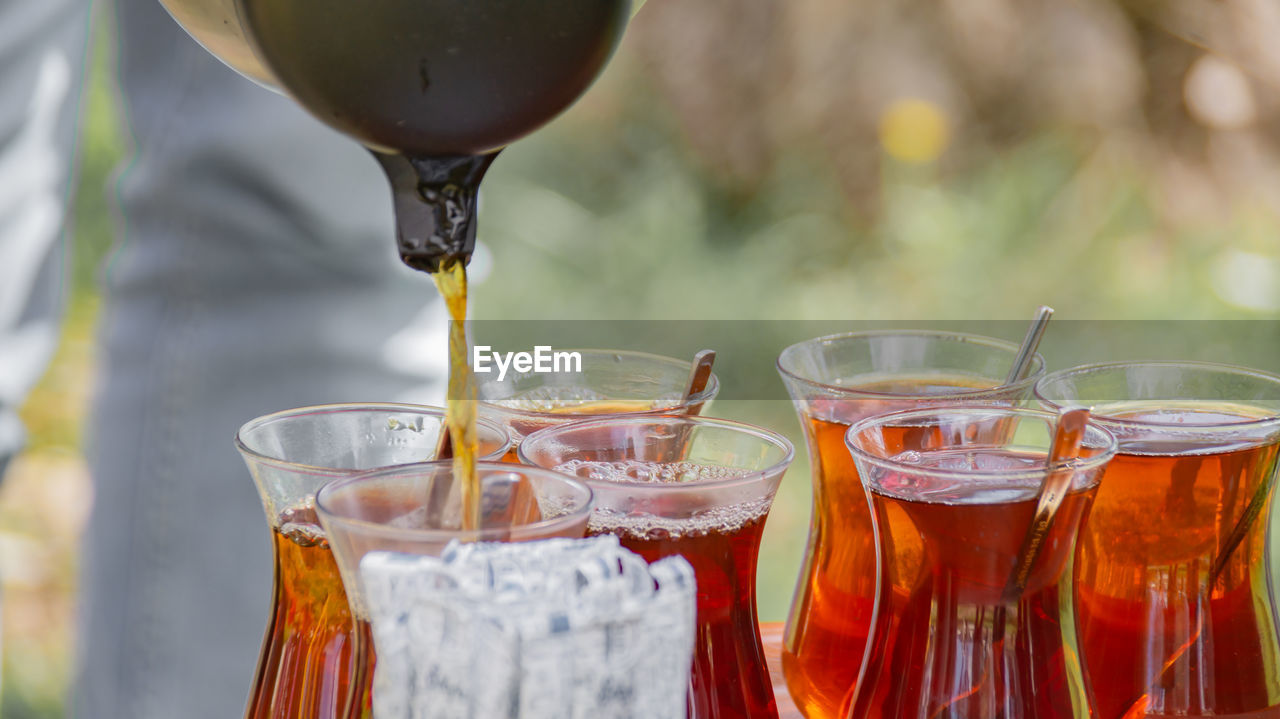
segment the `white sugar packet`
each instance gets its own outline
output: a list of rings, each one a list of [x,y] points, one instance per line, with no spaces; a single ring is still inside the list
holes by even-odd
[[[609,535],[583,540],[556,539],[530,543],[451,544],[440,558],[381,553],[368,554],[359,565],[377,653],[374,686],[374,713],[378,719],[683,719],[694,638],[695,588],[692,568],[683,558],[671,557],[649,565]]]

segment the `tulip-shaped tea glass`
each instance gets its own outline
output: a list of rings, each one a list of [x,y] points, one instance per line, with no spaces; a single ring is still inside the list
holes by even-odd
[[[692,362],[643,352],[602,349],[573,350],[582,361],[563,371],[539,372],[509,372],[499,380],[499,372],[476,373],[480,415],[507,426],[516,446],[526,436],[540,429],[586,418],[664,414],[697,416],[719,391],[718,379],[713,373],[704,388],[690,395],[686,393]],[[509,459],[515,460],[514,444]]]
[[[593,489],[597,502],[588,527],[589,535],[616,534],[624,546],[651,561],[671,555],[682,555],[694,568],[697,587],[697,629],[689,696],[690,719],[721,719],[731,717],[777,717],[777,712],[758,629],[755,596],[756,565],[763,526],[781,478],[795,454],[790,443],[781,435],[745,424],[708,418],[668,416],[584,420],[542,430],[525,438],[518,451],[522,462],[580,477]]]
[[[445,410],[439,408],[392,404],[342,404],[298,408],[253,419],[240,429],[235,440],[258,488],[273,536],[274,580],[272,608],[246,712],[246,719],[339,719],[346,716],[346,706],[360,680],[353,656],[356,634],[329,542],[320,526],[314,510],[314,494],[329,480],[381,467],[435,458]],[[481,455],[488,458],[502,457],[510,443],[503,428],[484,421],[478,428]]]
[[[1115,451],[1115,438],[1096,426],[1086,425],[1078,458],[1064,464],[1066,493],[1047,524],[1035,523],[1036,539],[1029,542],[1057,417],[1037,410],[985,407],[952,407],[890,413],[853,424],[846,437],[871,509],[880,569],[871,630],[860,679],[842,716],[860,719],[1082,719],[1093,716],[1084,686],[1072,609],[1072,578],[1069,569],[1079,527],[1088,513],[1105,466]]]
[[[1036,379],[1044,373],[1044,360],[1036,354],[1026,380],[1004,384],[1019,349],[1016,344],[974,335],[917,331],[858,332],[817,338],[785,348],[777,364],[804,427],[813,471],[813,509],[807,552],[788,620],[782,658],[789,692],[808,719],[835,719],[858,678],[875,596],[876,560],[870,517],[855,466],[845,444],[845,434],[852,423],[869,416],[897,410],[962,403],[1011,405],[1027,397]]]
[[[1238,367],[1190,362],[1132,362],[1090,365],[1053,373],[1040,380],[1035,393],[1047,405],[1090,404],[1096,420],[1117,437],[1120,449],[1108,469],[1082,536],[1075,566],[1078,616],[1088,674],[1100,718],[1107,719],[1179,716],[1280,717],[1280,646],[1268,535],[1280,437],[1280,376]]]
[[[461,529],[461,499],[451,462],[441,461],[397,466],[344,478],[325,485],[316,496],[317,513],[330,543],[357,628],[359,659],[363,661],[362,681],[352,698],[350,717],[368,716],[372,711],[372,680],[376,660],[359,572],[360,560],[370,552],[394,552],[438,557],[450,541],[526,541],[559,537],[582,538],[592,506],[592,492],[584,483],[555,472],[493,461],[477,462],[477,474],[481,484],[481,513],[479,530]]]

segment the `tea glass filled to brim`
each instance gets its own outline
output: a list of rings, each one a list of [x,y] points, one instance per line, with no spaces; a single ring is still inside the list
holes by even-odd
[[[861,420],[845,436],[871,511],[879,568],[872,622],[860,677],[841,715],[856,719],[1086,719],[1094,716],[1084,682],[1074,621],[1071,563],[1078,533],[1116,447],[1115,439],[1098,425],[1085,425],[1077,457],[1053,466],[1061,501],[1049,514],[1039,514],[1058,415],[1032,409],[958,406],[890,413]]]
[[[1089,682],[1101,718],[1229,716],[1238,719],[1280,716],[1280,639],[1269,536],[1280,438],[1280,376],[1243,367],[1199,362],[1151,361],[1085,365],[1052,373],[1039,380],[1034,393],[1047,408],[1079,403],[1092,406],[1095,420],[1117,437],[1120,449],[1108,469],[1081,537],[1075,563],[1078,620]]]
[[[328,539],[314,510],[314,494],[328,481],[384,466],[434,459],[439,448],[445,412],[444,408],[390,403],[319,405],[280,411],[251,420],[238,431],[235,442],[258,488],[272,536],[274,574],[271,610],[246,710],[246,719],[273,719],[302,716],[318,719],[343,719],[358,680],[353,655],[355,629]],[[479,455],[493,460],[505,454],[511,442],[503,427],[486,420],[478,423]]]
[[[857,679],[871,623],[876,588],[876,560],[871,519],[856,467],[844,441],[849,427],[861,419],[886,412],[963,403],[1011,406],[1025,401],[1044,369],[1044,358],[1034,355],[1026,378],[1008,384],[1005,379],[1019,351],[1017,344],[977,335],[929,331],[893,330],[846,333],[815,338],[785,348],[776,365],[796,408],[807,442],[812,469],[813,503],[809,538],[785,633],[782,660],[789,693],[808,719],[837,719]]]
[[[782,435],[743,423],[700,417],[663,416],[606,418],[569,423],[539,431],[524,439],[518,450],[522,462],[576,476],[593,488],[597,502],[588,526],[589,535],[615,534],[624,546],[651,561],[678,554],[694,567],[697,590],[696,640],[688,696],[689,716],[693,719],[726,719],[730,717],[777,717],[777,708],[759,634],[756,606],[756,564],[764,525],[781,478],[795,455],[792,445]]]

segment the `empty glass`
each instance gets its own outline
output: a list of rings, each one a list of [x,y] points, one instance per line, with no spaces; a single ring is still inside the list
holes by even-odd
[[[1093,716],[1084,686],[1073,616],[1071,561],[1080,525],[1087,515],[1105,465],[1115,451],[1115,439],[1095,425],[1086,426],[1079,459],[1064,464],[1068,490],[1047,525],[1036,523],[1037,539],[1029,542],[1057,417],[1037,410],[973,407],[953,407],[887,414],[853,424],[846,437],[871,509],[879,567],[873,620],[861,674],[849,704],[840,714],[851,719],[1082,719]],[[1025,545],[1039,548],[1024,557]]]

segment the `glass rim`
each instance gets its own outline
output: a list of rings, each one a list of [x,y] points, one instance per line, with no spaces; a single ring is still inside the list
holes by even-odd
[[[396,465],[364,471],[326,483],[315,495],[316,510],[323,523],[328,522],[350,532],[368,536],[412,542],[446,543],[454,538],[464,542],[509,541],[514,537],[532,534],[542,534],[585,521],[593,510],[595,501],[594,492],[586,483],[573,477],[539,467],[492,461],[476,461],[477,474],[486,469],[488,474],[528,474],[529,481],[558,483],[586,493],[584,501],[567,513],[525,524],[469,530],[455,529],[400,528],[369,520],[359,519],[336,513],[328,506],[331,495],[357,484],[424,469],[445,469],[452,474],[453,466],[452,460],[446,459]],[[333,541],[333,533],[325,526],[326,535]]]
[[[437,417],[443,422],[447,409],[430,405],[420,405],[405,403],[377,402],[373,403],[338,403],[311,405],[272,412],[249,420],[238,429],[234,438],[234,445],[241,454],[252,459],[255,463],[295,473],[337,477],[344,477],[354,473],[370,471],[384,467],[361,469],[341,469],[291,461],[270,455],[251,448],[245,440],[247,434],[272,424],[314,414],[330,415],[365,412],[392,412]],[[483,424],[503,439],[500,450],[482,456],[486,459],[500,457],[510,450],[512,439],[504,427],[494,421],[477,417],[477,425]]]
[[[784,450],[782,458],[765,468],[748,471],[744,474],[724,479],[684,483],[660,483],[640,481],[618,481],[575,478],[587,485],[618,488],[645,493],[671,493],[716,490],[755,484],[787,469],[794,459],[795,447],[785,436],[771,430],[744,422],[708,417],[680,415],[634,416],[621,415],[612,417],[574,421],[541,429],[528,435],[517,447],[517,455],[522,465],[537,467],[550,471],[557,471],[531,461],[526,453],[526,448],[548,440],[556,434],[579,430],[588,430],[607,425],[663,424],[682,424],[714,427],[752,436],[770,445]]]
[[[524,409],[501,404],[505,399],[485,399],[477,396],[477,401],[483,408],[517,416],[533,418],[558,417],[625,418],[623,417],[667,414],[711,399],[719,392],[719,378],[713,370],[709,377],[707,385],[702,391],[688,396],[682,396],[669,404],[645,410],[630,412],[595,413],[588,415],[575,415],[571,413]],[[664,355],[635,350],[617,350],[598,348],[571,348],[556,350],[562,352],[576,352],[597,355],[621,355],[629,358],[683,366],[686,371],[692,370],[693,362]],[[677,391],[683,393],[685,388],[683,384]],[[478,396],[480,383],[476,382]]]
[[[1140,367],[1194,369],[1264,380],[1275,385],[1280,394],[1280,376],[1264,371],[1237,365],[1222,363],[1187,360],[1127,360],[1084,364],[1047,373],[1038,380],[1033,390],[1034,398],[1043,405],[1058,409],[1071,405],[1067,400],[1055,400],[1047,398],[1042,391],[1049,381],[1098,372],[1107,372]],[[1280,428],[1280,413],[1236,422],[1216,422],[1197,424],[1128,419],[1113,417],[1091,411],[1091,420],[1103,425],[1131,429],[1177,429],[1179,434],[1191,434],[1213,431],[1253,429],[1274,424]],[[1174,399],[1153,398],[1148,400],[1137,399],[1120,401],[1153,402],[1213,401],[1190,398]],[[1239,403],[1246,406],[1253,406],[1246,400]]]
[[[1026,469],[954,470],[928,468],[871,454],[855,444],[854,438],[862,431],[895,420],[954,415],[958,416],[984,414],[1047,420],[1051,427],[1059,415],[1048,411],[1023,407],[995,407],[987,405],[950,405],[941,407],[905,410],[870,416],[855,423],[845,432],[845,445],[857,461],[865,461],[882,468],[942,479],[970,479],[976,477],[988,477],[1004,480],[1043,480],[1048,468]],[[1092,436],[1103,439],[1102,451],[1091,458],[1074,460],[1067,466],[1074,474],[1099,468],[1111,460],[1118,450],[1118,441],[1114,435],[1091,418],[1086,425],[1085,438]]]
[[[943,393],[929,394],[885,392],[877,392],[853,386],[826,383],[803,376],[783,365],[784,357],[791,351],[802,347],[841,340],[880,337],[916,337],[959,342],[1008,351],[1011,359],[1016,358],[1021,346],[1017,343],[982,335],[959,332],[924,330],[868,330],[831,334],[809,339],[789,345],[780,352],[775,362],[776,369],[784,378],[812,387],[836,393],[869,399],[922,399],[944,401],[952,399],[979,399],[985,396],[1030,387],[1044,376],[1048,364],[1038,351],[1033,353],[1031,370],[1024,379],[1008,384],[1002,378],[997,385],[985,388],[960,389]]]

